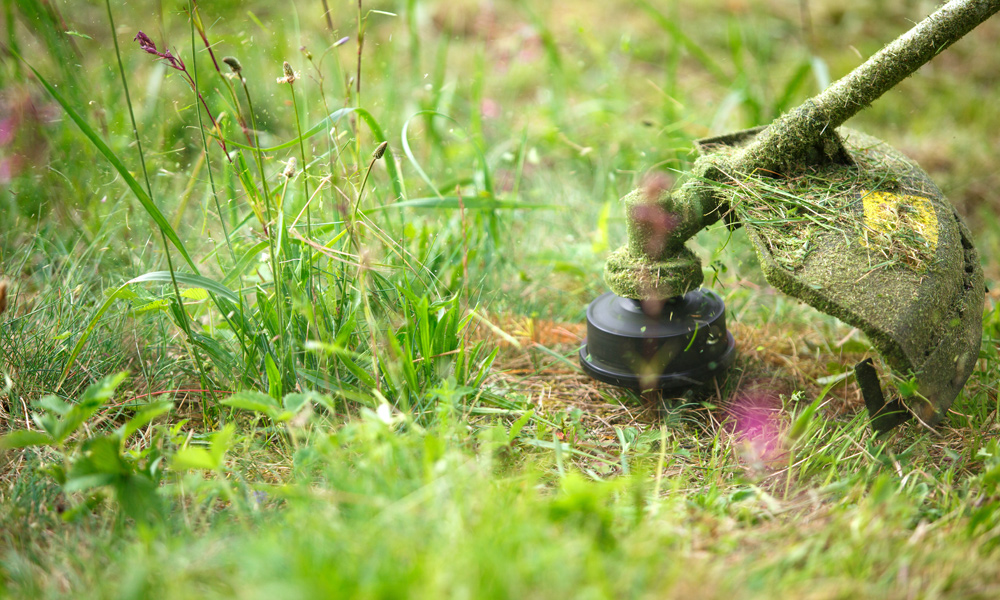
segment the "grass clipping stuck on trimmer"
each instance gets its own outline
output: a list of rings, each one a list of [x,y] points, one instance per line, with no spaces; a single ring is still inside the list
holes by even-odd
[[[926,425],[938,423],[964,385],[976,363],[982,332],[982,307],[986,290],[979,260],[966,227],[942,193],[916,164],[878,139],[854,131],[841,130],[843,145],[853,164],[828,163],[775,177],[766,174],[738,175],[727,185],[731,190],[730,207],[754,245],[767,280],[778,289],[863,330],[899,377],[916,381],[916,391],[902,403]]]

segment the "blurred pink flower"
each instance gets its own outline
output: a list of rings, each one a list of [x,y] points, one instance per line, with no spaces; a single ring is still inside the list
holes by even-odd
[[[495,119],[501,117],[501,107],[498,102],[490,98],[487,98],[482,100],[480,108],[482,116],[489,119]]]
[[[154,42],[145,34],[140,29],[133,41],[138,41],[141,49],[148,53],[156,56],[162,59],[166,62],[173,68],[177,70],[186,72],[186,67],[181,59],[173,55],[169,48],[164,52],[159,52]]]
[[[755,462],[769,463],[784,454],[784,450],[777,417],[781,412],[782,405],[780,397],[776,393],[763,389],[756,389],[742,394],[735,398],[728,411],[732,419],[735,434],[744,444],[751,460]]]

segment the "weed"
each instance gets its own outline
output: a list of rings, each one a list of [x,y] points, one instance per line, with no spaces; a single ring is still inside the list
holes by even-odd
[[[110,488],[123,516],[142,521],[162,519],[162,510],[157,497],[157,488],[162,472],[159,455],[153,443],[138,452],[126,452],[126,444],[131,436],[157,417],[170,410],[170,402],[148,405],[110,434],[92,433],[81,439],[76,435],[97,411],[102,409],[125,378],[126,372],[103,379],[87,388],[75,403],[67,403],[55,396],[45,396],[35,403],[42,411],[31,416],[37,428],[15,431],[0,438],[0,448],[49,447],[56,451],[56,461],[38,468],[59,484],[65,494],[86,493],[88,497],[67,511],[64,518],[71,519],[79,513],[81,506],[85,510],[94,507],[100,488]]]

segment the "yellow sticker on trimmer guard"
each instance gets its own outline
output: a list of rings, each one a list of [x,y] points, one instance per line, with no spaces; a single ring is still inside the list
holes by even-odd
[[[938,241],[938,220],[933,206],[927,198],[916,196],[862,190],[862,196],[866,229],[861,241],[867,247],[882,246],[887,242],[898,250],[908,249],[902,254],[914,254],[925,257],[932,256],[936,250]],[[872,239],[872,233],[881,240]]]

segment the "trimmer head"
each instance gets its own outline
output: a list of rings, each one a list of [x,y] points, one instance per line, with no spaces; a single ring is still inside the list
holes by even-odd
[[[611,384],[636,390],[667,389],[698,386],[709,381],[732,363],[734,356],[734,339],[726,328],[725,309],[722,299],[712,291],[699,289],[666,301],[639,301],[618,296],[610,292],[605,293],[590,304],[587,311],[587,340],[580,352],[580,364],[591,377]]]

